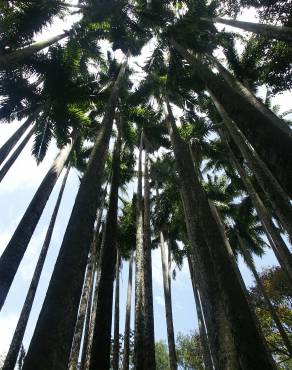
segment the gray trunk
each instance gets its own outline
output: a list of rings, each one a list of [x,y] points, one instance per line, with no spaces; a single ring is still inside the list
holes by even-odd
[[[10,345],[9,350],[4,363],[2,370],[13,370],[16,364],[18,355],[21,348],[22,343],[27,324],[40,278],[50,243],[62,198],[67,179],[70,171],[70,166],[68,166],[67,170],[62,183],[59,193],[51,218],[43,246],[42,247],[40,254],[32,279],[17,325]]]
[[[71,152],[73,146],[73,142],[69,143],[59,153],[50,169],[44,178],[17,227],[11,239],[0,258],[0,310],[2,307],[19,266],[25,253],[34,231],[45,207],[48,199],[67,160]]]
[[[119,283],[120,278],[119,274],[120,270],[120,260],[119,253],[117,250],[117,254],[116,275],[115,296],[114,317],[114,334],[113,351],[113,355],[112,366],[113,370],[119,370],[119,350],[120,352],[119,343],[119,311],[120,281]]]

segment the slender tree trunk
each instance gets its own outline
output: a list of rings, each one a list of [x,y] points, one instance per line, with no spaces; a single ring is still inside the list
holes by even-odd
[[[284,344],[288,351],[290,356],[292,357],[292,345],[288,336],[278,316],[276,311],[269,298],[267,294],[260,278],[255,267],[252,257],[250,253],[246,247],[244,242],[242,238],[238,235],[238,239],[242,253],[246,262],[248,266],[251,270],[253,274],[259,288],[263,296],[266,305],[271,316],[274,321],[281,336]]]
[[[213,23],[219,23],[234,27],[239,28],[245,31],[251,32],[262,36],[268,39],[275,39],[287,42],[292,44],[292,28],[285,26],[277,26],[266,24],[255,23],[243,21],[232,19],[226,19],[218,17],[212,19],[204,18],[200,19]]]
[[[138,164],[138,179],[136,213],[137,211],[136,222],[136,262],[135,285],[135,328],[134,351],[134,358],[135,370],[143,370],[144,358],[144,332],[143,287],[143,270],[144,266],[143,249],[143,241],[144,237],[143,224],[142,191],[142,167],[143,133],[141,133],[139,153]]]
[[[28,46],[11,52],[9,54],[3,55],[0,56],[0,69],[4,69],[13,67],[18,64],[24,62],[26,58],[30,57],[34,54],[46,48],[67,37],[68,37],[68,32],[65,32],[61,34],[48,39],[44,41],[41,41],[35,42]]]
[[[112,164],[112,178],[108,212],[106,221],[104,241],[101,250],[101,274],[99,283],[96,314],[91,356],[90,369],[108,370],[110,367],[111,328],[112,324],[113,289],[115,264],[117,252],[117,235],[118,193],[120,178],[121,137],[120,131],[116,142]]]
[[[270,170],[287,193],[291,195],[292,183],[292,153],[291,149],[292,141],[292,131],[283,126],[282,127],[276,126],[274,121],[268,117],[255,107],[253,102],[236,89],[232,88],[219,76],[212,72],[206,65],[196,58],[180,45],[172,40],[173,45],[176,49],[188,62],[192,64],[198,76],[205,84],[208,90],[211,91],[218,101],[224,108],[231,119],[235,122],[254,148],[260,157],[266,164]]]
[[[203,353],[203,357],[205,368],[207,370],[213,370],[212,358],[209,343],[205,325],[201,305],[199,294],[194,273],[193,262],[190,255],[187,256],[188,262],[191,278],[194,296],[196,308],[200,337],[201,344]]]
[[[115,113],[115,109],[121,86],[125,74],[127,63],[127,59],[122,66],[111,93],[101,125],[101,129],[98,135],[85,173],[82,180],[68,224],[47,293],[24,364],[23,370],[28,370],[40,368],[44,370],[51,370],[55,368],[65,370],[67,367],[74,330],[82,289],[84,274],[96,215],[96,211],[100,204],[101,188],[106,157]],[[46,350],[50,348],[50,353]]]
[[[149,171],[149,154],[147,145],[144,145],[145,147],[144,181],[144,250],[144,300],[145,298],[144,307],[144,315],[145,319],[144,332],[145,341],[144,352],[144,370],[156,370],[155,355],[154,323],[153,302],[152,271],[151,244],[150,214],[150,194]]]
[[[275,369],[274,363],[268,351],[254,314],[251,308],[241,280],[238,276],[237,268],[228,250],[211,210],[206,196],[196,175],[191,156],[185,143],[180,138],[169,103],[167,103],[168,111],[169,129],[182,187],[183,200],[190,243],[191,243],[196,264],[199,268],[200,280],[206,279],[210,280],[212,273],[216,278],[219,290],[224,307],[224,313],[229,325],[224,325],[224,331],[220,325],[216,329],[218,334],[221,338],[221,342],[217,344],[218,348],[213,347],[218,357],[215,366],[219,369],[240,369],[244,370]],[[198,232],[203,233],[207,246],[207,250],[201,248]],[[228,352],[224,348],[228,344]],[[213,339],[210,332],[210,341]],[[214,268],[212,272],[212,263]]]
[[[50,222],[47,232],[34,273],[19,319],[11,342],[10,347],[3,366],[2,370],[12,370],[15,368],[19,351],[20,351],[24,335],[29,317],[40,278],[50,243],[62,198],[67,179],[70,171],[70,166],[68,166],[67,170],[62,183],[60,190]]]
[[[160,239],[161,259],[162,263],[163,281],[164,288],[165,308],[166,318],[167,330],[169,357],[170,370],[177,370],[177,363],[174,332],[173,326],[173,322],[172,305],[170,292],[169,279],[169,268],[166,253],[165,247],[164,236],[162,232],[160,232]],[[170,252],[167,253],[170,255]]]
[[[116,274],[115,297],[114,318],[114,335],[113,350],[113,354],[112,369],[115,370],[119,370],[119,357],[120,352],[119,339],[119,300],[120,292],[119,294],[120,288],[119,280],[120,278],[119,274],[120,270],[120,262],[119,251],[117,251],[117,255]]]
[[[16,149],[11,156],[6,162],[3,166],[0,171],[0,182],[1,182],[11,167],[19,156],[26,145],[33,135],[35,129],[33,126]]]
[[[125,324],[124,337],[124,341],[123,362],[123,370],[129,370],[130,348],[130,334],[131,316],[131,312],[132,290],[132,284],[133,262],[134,254],[132,251],[129,263],[128,284],[127,292],[126,313]]]
[[[16,273],[28,246],[31,238],[46,205],[48,199],[67,160],[71,152],[73,146],[73,142],[69,143],[59,153],[43,180],[28,207],[17,227],[11,239],[0,258],[0,309],[2,308]]]
[[[281,236],[279,231],[275,226],[270,216],[256,191],[254,187],[243,168],[237,159],[227,139],[222,135],[225,143],[229,151],[231,161],[238,172],[249,195],[250,196],[257,213],[263,225],[271,237],[273,241],[271,248],[276,247],[276,251],[273,249],[278,259],[281,266],[286,272],[292,286],[292,257],[290,252]]]
[[[34,121],[40,112],[42,108],[39,108],[26,119],[26,120],[17,130],[6,142],[0,149],[0,165],[4,162],[21,137],[25,132],[34,122]]]
[[[257,155],[253,149],[246,140],[246,139],[229,117],[223,108],[213,95],[212,98],[221,117],[229,133],[245,159],[248,165],[253,172],[258,182],[271,204],[282,225],[286,230],[290,236],[290,240],[292,240],[292,207],[290,203],[290,200],[277,181],[266,166]]]

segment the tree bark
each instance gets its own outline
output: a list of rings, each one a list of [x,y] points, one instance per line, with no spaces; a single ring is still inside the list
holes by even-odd
[[[108,370],[110,367],[111,329],[112,325],[113,289],[115,267],[117,251],[117,235],[118,227],[117,223],[118,207],[118,193],[120,181],[121,142],[120,129],[115,147],[112,164],[112,178],[108,212],[105,227],[105,235],[101,250],[101,274],[99,283],[95,324],[92,346],[90,365],[90,369]]]
[[[164,236],[162,232],[160,232],[160,239],[161,259],[162,263],[163,281],[164,290],[165,308],[166,318],[167,330],[169,357],[170,370],[177,370],[177,362],[174,333],[173,322],[172,305],[170,292],[169,279],[169,268],[166,253],[165,247]],[[170,255],[170,252],[167,253]]]
[[[138,164],[138,176],[136,214],[136,262],[135,285],[135,327],[134,350],[134,358],[135,370],[144,370],[144,332],[143,287],[144,281],[143,277],[144,273],[143,268],[144,261],[143,254],[143,241],[144,237],[143,226],[142,193],[142,167],[143,133],[141,133],[139,153]]]
[[[266,164],[272,173],[287,193],[291,195],[292,183],[292,153],[291,149],[292,141],[292,130],[287,130],[287,127],[283,128],[276,126],[274,121],[268,117],[255,107],[253,102],[236,89],[232,88],[219,76],[214,73],[202,62],[191,54],[182,46],[172,40],[172,43],[176,50],[192,65],[198,76],[205,84],[208,90],[211,91],[218,101],[224,108],[231,119],[235,122],[254,148],[260,157]]]
[[[0,309],[2,308],[16,273],[28,246],[34,231],[45,207],[48,199],[67,160],[71,152],[73,145],[73,141],[64,147],[59,153],[43,180],[28,207],[17,227],[13,235],[0,258]]]
[[[59,193],[51,218],[49,226],[46,235],[34,273],[32,279],[17,325],[11,342],[10,347],[3,366],[2,370],[13,370],[16,365],[18,355],[21,348],[22,343],[27,324],[40,278],[47,254],[54,228],[62,198],[67,179],[70,171],[70,166],[68,166],[67,170],[64,177]]]
[[[68,31],[61,34],[48,39],[44,41],[35,42],[28,46],[11,52],[8,54],[0,56],[0,69],[5,69],[9,68],[14,67],[19,64],[24,62],[28,58],[39,51],[40,51],[67,37],[68,37]]]
[[[98,135],[85,173],[82,180],[65,234],[43,306],[35,330],[29,349],[24,362],[23,370],[28,370],[40,368],[44,370],[50,370],[56,368],[62,370],[67,368],[78,309],[86,266],[95,219],[96,211],[100,204],[101,188],[106,157],[114,119],[116,105],[127,64],[127,59],[122,66],[110,96],[101,125],[101,129]],[[46,350],[50,348],[50,353]]]
[[[221,339],[219,343],[215,343],[211,332],[209,338],[219,347],[213,347],[212,353],[216,353],[217,359],[213,358],[217,369],[229,369],[256,370],[261,368],[270,369],[276,369],[256,320],[254,313],[251,308],[241,280],[238,276],[238,272],[233,259],[228,250],[211,210],[206,196],[197,177],[190,153],[179,135],[169,103],[167,101],[169,129],[182,188],[183,201],[189,238],[200,277],[200,283],[204,282],[207,286],[210,280],[220,290],[212,292],[217,295],[216,301],[221,299],[224,307],[224,315],[227,319],[224,329],[218,324],[216,330]],[[202,248],[199,232],[204,236],[208,248]],[[216,278],[217,283],[211,280],[213,273]],[[204,306],[204,314],[208,312]],[[200,291],[204,290],[200,286]],[[220,292],[221,297],[217,297]]]
[[[255,23],[243,21],[232,19],[226,19],[218,17],[211,19],[205,18],[201,18],[202,20],[207,21],[213,23],[219,23],[234,27],[239,28],[245,31],[251,32],[262,36],[268,39],[275,39],[290,43],[292,43],[292,28],[285,26],[277,26],[266,24]]]
[[[116,275],[115,296],[114,318],[114,333],[113,352],[112,369],[115,370],[119,370],[119,359],[120,355],[119,336],[119,306],[120,286],[119,282],[120,276],[119,277],[120,267],[120,262],[119,251],[117,251]]]
[[[145,319],[144,332],[145,343],[144,348],[144,370],[156,370],[155,355],[154,323],[153,302],[152,271],[151,244],[150,214],[150,194],[149,171],[149,152],[146,144],[144,144],[145,150],[144,177],[144,237],[143,241],[144,245],[143,247],[144,251],[144,316]]]
[[[129,263],[128,284],[127,292],[126,313],[125,324],[124,337],[124,341],[123,362],[123,370],[129,370],[130,348],[130,334],[131,316],[131,312],[132,290],[132,286],[133,264],[134,254],[132,251]]]

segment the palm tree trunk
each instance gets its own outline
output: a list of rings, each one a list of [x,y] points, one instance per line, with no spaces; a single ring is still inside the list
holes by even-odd
[[[205,325],[198,290],[194,273],[194,271],[192,259],[190,255],[187,256],[188,260],[188,264],[191,278],[194,296],[196,308],[200,337],[201,344],[203,353],[203,357],[205,368],[207,370],[213,370],[212,358],[209,343]]]
[[[101,188],[106,157],[114,119],[116,105],[127,64],[127,59],[123,64],[112,90],[101,125],[101,129],[98,135],[85,173],[82,180],[62,243],[60,251],[54,270],[47,293],[24,364],[23,370],[29,370],[39,368],[43,370],[50,370],[56,368],[62,370],[67,368],[70,351],[80,299],[87,260],[96,215],[96,211],[100,204]],[[48,354],[46,348],[53,348]]]
[[[156,370],[155,355],[154,323],[153,302],[152,271],[151,246],[150,211],[150,194],[149,171],[149,154],[147,146],[144,143],[145,149],[144,178],[144,252],[144,300],[145,298],[144,307],[144,315],[145,319],[144,332],[145,343],[144,348],[144,368],[148,370]]]
[[[144,332],[143,287],[144,281],[143,277],[144,273],[143,270],[144,266],[143,249],[143,219],[142,196],[142,161],[143,139],[143,133],[141,133],[139,153],[138,164],[138,177],[136,213],[136,262],[135,285],[135,327],[134,350],[134,358],[135,370],[144,370]]]
[[[65,32],[61,34],[48,39],[44,41],[41,41],[35,42],[28,46],[11,52],[9,54],[3,55],[0,56],[0,69],[4,69],[13,67],[16,65],[25,61],[25,59],[42,50],[48,47],[65,38],[69,36],[68,32]]]
[[[119,283],[120,275],[119,277],[120,267],[120,262],[119,251],[117,251],[116,275],[115,296],[114,318],[114,333],[113,352],[112,369],[115,370],[119,370],[119,359],[120,355],[119,336],[119,295],[120,295],[119,291],[120,291]]]
[[[288,336],[277,314],[275,309],[270,300],[267,294],[260,278],[255,267],[252,257],[250,253],[247,249],[242,239],[238,234],[238,239],[240,246],[241,251],[248,266],[251,270],[253,274],[259,288],[262,294],[267,307],[270,314],[273,319],[282,338],[283,342],[286,347],[288,351],[290,356],[292,357],[292,345]]]
[[[266,164],[286,192],[291,195],[292,183],[292,153],[291,149],[292,141],[292,130],[288,130],[286,126],[276,126],[274,120],[271,119],[260,110],[254,106],[253,102],[245,96],[237,89],[232,88],[219,76],[212,72],[206,65],[196,58],[180,45],[173,40],[172,43],[176,49],[188,62],[192,64],[197,75],[205,84],[208,90],[211,91],[218,101],[224,108],[231,119],[235,122],[251,144],[255,149],[260,157]]]
[[[30,126],[34,121],[41,110],[41,108],[39,108],[26,119],[26,120],[17,130],[6,142],[0,149],[0,165],[5,161],[12,149],[13,149],[24,133]]]
[[[176,354],[175,341],[173,323],[172,305],[170,292],[169,279],[169,268],[166,253],[165,247],[164,236],[162,232],[160,232],[160,242],[161,256],[163,276],[164,293],[165,303],[166,322],[167,326],[168,345],[169,351],[169,358],[170,370],[177,370],[177,361]],[[170,255],[170,250],[167,254]]]
[[[70,166],[68,166],[66,173],[64,177],[50,222],[47,232],[34,273],[19,319],[11,342],[10,347],[3,366],[2,370],[13,370],[16,364],[19,351],[21,347],[25,331],[29,317],[40,278],[50,243],[62,198],[67,179],[70,171]]]
[[[124,341],[123,362],[123,370],[129,370],[130,348],[130,334],[131,316],[131,312],[132,290],[132,278],[133,262],[134,254],[132,251],[129,263],[128,284],[127,292],[126,313],[125,324],[124,337]]]
[[[6,162],[3,166],[0,171],[0,182],[1,182],[11,167],[19,156],[22,151],[26,145],[33,135],[34,131],[35,131],[35,127],[32,127],[28,133],[16,149],[11,156]]]
[[[112,178],[108,212],[105,227],[105,235],[101,250],[101,273],[98,291],[97,306],[90,364],[90,369],[108,370],[110,367],[111,328],[112,324],[113,289],[115,264],[117,252],[117,235],[118,195],[120,180],[121,134],[119,129],[119,132],[115,147],[112,164]]]
[[[273,241],[271,245],[272,248],[276,247],[276,251],[273,249],[275,254],[277,257],[281,266],[286,272],[292,286],[292,257],[290,252],[280,234],[279,230],[277,230],[273,222],[262,201],[256,191],[254,187],[243,168],[240,164],[235,155],[229,143],[224,134],[223,135],[223,139],[229,151],[230,155],[230,159],[234,166],[234,167],[238,172],[244,184],[251,199],[262,224],[270,235]]]
[[[231,369],[254,370],[262,368],[267,369],[275,369],[272,358],[268,351],[254,314],[249,304],[247,295],[239,278],[237,268],[228,250],[211,210],[206,196],[197,177],[190,153],[179,135],[169,103],[167,101],[169,128],[172,144],[182,186],[183,201],[189,238],[200,277],[200,282],[216,284],[219,291],[213,291],[217,296],[217,300],[222,301],[227,322],[222,331],[222,323],[216,327],[217,335],[225,340],[215,344],[219,347],[213,347],[212,353],[216,353],[218,357],[214,362],[217,369]],[[207,248],[202,248],[199,232],[204,236]],[[213,274],[217,282],[211,280]],[[214,341],[210,332],[210,340]],[[200,287],[200,291],[205,290]]]
[[[248,165],[253,172],[259,184],[266,195],[281,223],[288,233],[292,241],[292,207],[290,203],[290,200],[277,181],[266,166],[257,155],[244,136],[231,120],[226,112],[213,95],[211,96],[222,119],[233,140],[239,149],[241,153],[247,162]]]
[[[73,144],[73,140],[71,143],[66,145],[59,153],[43,180],[28,207],[17,227],[13,235],[0,258],[0,309],[2,308],[18,268],[21,262],[34,231],[45,207],[48,199],[67,160],[72,150]]]
[[[226,19],[217,17],[212,19],[205,18],[201,18],[202,20],[207,21],[213,23],[219,23],[234,27],[239,28],[245,31],[251,32],[264,37],[268,39],[275,39],[287,42],[292,44],[292,28],[285,26],[277,26],[266,24],[255,23],[243,21],[239,21],[234,19]]]

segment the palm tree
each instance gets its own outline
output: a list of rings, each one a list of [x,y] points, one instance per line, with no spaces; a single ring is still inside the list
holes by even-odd
[[[119,370],[120,349],[119,336],[119,314],[120,310],[119,306],[120,288],[119,282],[120,278],[120,260],[119,251],[117,250],[116,272],[115,296],[114,315],[114,337],[113,346],[112,353],[113,351],[112,366],[113,370]]]
[[[3,366],[3,369],[9,370],[13,370],[15,367],[20,349],[22,344],[24,334],[27,324],[32,307],[34,299],[40,278],[50,243],[56,220],[65,187],[69,173],[70,169],[70,164],[67,169],[64,177],[50,222],[45,239],[35,270],[19,319],[11,342],[10,347]]]

